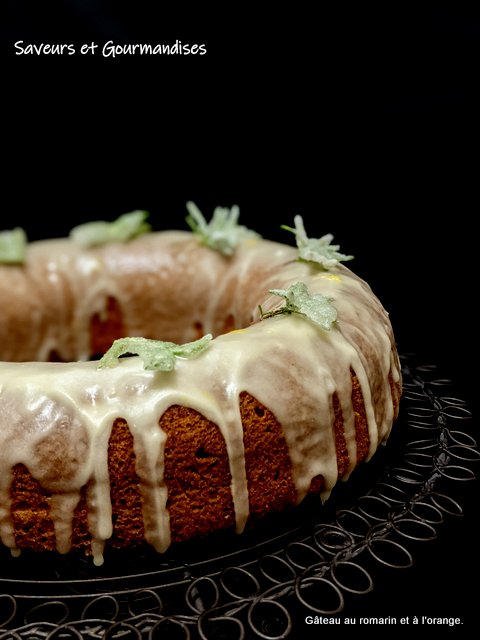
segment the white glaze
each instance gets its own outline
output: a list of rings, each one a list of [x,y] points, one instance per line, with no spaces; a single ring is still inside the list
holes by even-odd
[[[361,386],[369,427],[370,456],[389,435],[394,415],[389,375],[400,384],[400,372],[389,317],[367,284],[342,265],[327,273],[297,260],[295,248],[262,240],[246,241],[230,259],[199,245],[189,232],[151,233],[125,245],[113,244],[93,250],[82,250],[66,239],[30,244],[26,267],[0,267],[0,295],[16,298],[0,320],[1,359],[27,362],[0,362],[0,536],[3,543],[15,550],[9,493],[12,466],[22,462],[43,487],[52,493],[51,506],[59,552],[68,552],[73,513],[83,486],[89,481],[89,524],[95,561],[100,564],[104,545],[112,532],[107,455],[108,441],[114,419],[124,417],[133,436],[137,460],[141,460],[145,537],[160,552],[171,544],[166,487],[163,481],[163,454],[166,438],[159,426],[160,417],[174,403],[193,408],[220,427],[229,457],[237,530],[242,531],[248,517],[248,494],[238,396],[245,390],[271,410],[282,426],[290,454],[298,501],[306,495],[313,477],[324,476],[323,499],[327,498],[338,478],[333,427],[332,395],[336,392],[342,409],[349,462],[346,478],[357,463],[350,369],[354,370]],[[98,370],[96,362],[79,362],[88,356],[91,313],[104,313],[108,296],[114,297],[121,308],[127,335],[143,335],[181,343],[196,339],[195,321],[216,336],[206,351],[193,360],[178,360],[175,371],[167,373],[145,371],[139,358],[122,359],[116,368]],[[295,281],[303,281],[312,293],[322,293],[333,298],[339,316],[335,327],[327,333],[300,316],[279,316],[259,322],[258,304],[266,311],[283,305],[282,300],[267,293],[270,288],[285,289]],[[56,461],[48,442],[55,443],[61,428],[66,449],[57,451],[70,474],[58,481],[51,470]],[[69,363],[39,363],[53,350]],[[229,315],[239,330],[219,335]],[[7,340],[14,326],[16,340]]]

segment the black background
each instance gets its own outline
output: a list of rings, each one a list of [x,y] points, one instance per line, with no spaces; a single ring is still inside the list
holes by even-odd
[[[153,3],[80,0],[46,3],[5,1],[6,20],[2,20],[2,181],[0,227],[24,226],[30,239],[66,235],[72,226],[90,219],[112,219],[132,209],[147,209],[154,228],[185,228],[185,201],[194,200],[208,217],[216,205],[240,205],[241,221],[271,239],[293,241],[279,226],[292,223],[294,214],[302,214],[310,237],[332,232],[344,251],[357,257],[351,267],[368,280],[392,316],[400,352],[414,351],[453,378],[461,394],[474,406],[477,347],[476,278],[479,137],[478,133],[480,14],[452,3],[351,6],[321,8],[315,15],[306,3],[273,4],[267,12],[252,4],[228,9],[175,3],[176,10],[152,11]],[[478,565],[473,521],[478,486],[467,491],[465,519],[422,554],[417,569],[378,594],[378,614],[382,616],[386,600],[396,602],[398,615],[427,609],[435,615],[459,614],[474,621],[471,592],[465,580]],[[101,46],[110,39],[117,43],[173,43],[205,43],[205,56],[135,56],[101,57]],[[75,44],[75,56],[15,55],[14,41]],[[99,46],[95,55],[79,55],[80,45],[94,41]]]

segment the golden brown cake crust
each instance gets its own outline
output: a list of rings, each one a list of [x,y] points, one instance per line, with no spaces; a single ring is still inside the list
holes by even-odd
[[[221,530],[235,530],[235,517],[230,487],[231,479],[225,445],[217,426],[192,409],[174,404],[163,415],[158,426],[167,434],[164,480],[168,490],[168,508],[173,542],[180,542]],[[288,449],[281,426],[271,411],[246,392],[241,392],[239,407],[243,423],[246,471],[249,490],[250,525],[275,511],[281,511],[296,506],[297,499]],[[113,548],[130,548],[143,544],[145,539],[140,480],[137,474],[133,438],[125,419],[119,418],[114,421],[108,447],[108,463],[112,509],[113,532],[108,544]],[[30,548],[36,551],[54,550],[56,545],[53,521],[50,514],[51,494],[43,489],[22,464],[14,467],[11,487],[12,509],[17,548]],[[88,511],[86,495],[90,488],[85,485],[75,512],[72,534],[72,548],[84,548],[88,554],[91,538],[88,529]],[[359,455],[365,456],[367,438],[363,402],[356,377],[352,371],[352,397],[355,408]],[[348,461],[338,399],[334,394],[332,401],[335,418],[336,450],[340,478],[346,469]],[[319,493],[324,485],[322,476],[312,479],[310,493]]]
[[[166,434],[164,479],[168,492],[167,508],[169,513],[172,541],[176,542],[197,536],[204,535],[216,529],[231,529],[235,527],[235,517],[230,487],[231,479],[226,448],[217,426],[194,410],[174,405],[165,412],[160,421],[160,427]]]

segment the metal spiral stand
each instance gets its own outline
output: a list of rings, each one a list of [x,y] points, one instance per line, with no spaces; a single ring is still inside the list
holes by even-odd
[[[463,514],[462,506],[453,496],[453,486],[475,479],[475,466],[480,460],[480,452],[473,436],[469,432],[471,414],[465,402],[448,394],[451,381],[440,378],[435,366],[416,366],[412,356],[403,357],[404,390],[400,418],[388,442],[369,463],[356,470],[348,482],[340,484],[323,507],[317,499],[307,499],[295,511],[295,517],[276,516],[254,531],[230,540],[188,543],[161,556],[149,550],[108,555],[104,567],[94,567],[90,559],[72,554],[66,556],[25,554],[15,559],[4,549],[0,555],[0,640],[113,639],[132,640],[166,638],[201,640],[217,638],[279,640],[305,630],[305,616],[329,616],[347,613],[352,603],[372,591],[378,571],[391,572],[414,565],[412,549],[417,542],[433,540],[444,521]]]

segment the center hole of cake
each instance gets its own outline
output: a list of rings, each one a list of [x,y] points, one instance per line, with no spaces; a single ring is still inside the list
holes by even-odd
[[[226,315],[222,328],[218,335],[221,335],[230,332],[236,328],[235,323],[235,319],[232,313]],[[207,333],[203,324],[200,320],[196,320],[193,325],[196,333],[196,338],[198,339],[202,337]]]

